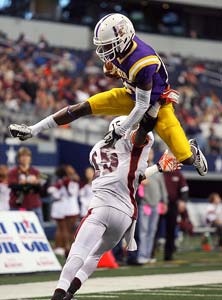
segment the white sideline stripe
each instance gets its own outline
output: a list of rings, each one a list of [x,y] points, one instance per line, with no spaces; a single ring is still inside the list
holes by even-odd
[[[210,286],[215,287],[222,288],[222,286],[218,284],[213,284]]]
[[[100,295],[78,295],[78,298],[91,298],[89,299],[94,298],[119,298],[119,295],[106,295],[102,294]],[[30,298],[28,299],[21,299],[24,300],[49,300],[49,298],[43,298],[35,299],[37,298],[33,299],[35,298],[31,299]],[[13,299],[16,300],[18,299]],[[19,300],[21,300],[20,298]]]
[[[94,298],[119,298],[119,295],[107,295],[101,294],[103,295],[78,295],[78,298],[82,298],[80,297],[87,298],[91,298],[89,299]]]
[[[195,296],[200,297],[212,296],[221,297],[222,295],[214,294],[196,294],[194,293],[190,294],[184,293],[180,293],[166,292],[157,291],[155,292],[150,292],[146,293],[147,296],[152,295],[169,296],[184,296],[191,297]],[[129,293],[127,292],[117,292],[119,296],[129,295]],[[132,293],[132,297],[133,296],[146,295],[143,293],[136,292],[138,293]],[[84,295],[80,295],[77,297],[85,297]],[[91,297],[90,294],[89,297]]]
[[[222,285],[219,289],[219,287],[212,286],[214,287],[205,287],[207,288],[203,287],[195,287],[195,290],[200,291],[210,290],[211,291],[222,291]],[[184,292],[185,290],[183,289],[175,288],[175,291],[180,291]],[[190,290],[189,292],[193,291],[192,290],[192,287],[186,287],[187,290]],[[185,291],[187,292],[189,291]]]
[[[219,271],[211,271],[173,274],[150,275],[117,277],[94,278],[90,279],[84,284],[79,293],[80,294],[88,293],[109,292],[146,289],[150,289],[188,286],[192,286],[204,284],[216,284],[222,283],[222,271],[218,270]],[[33,298],[48,297],[52,295],[57,283],[56,281],[52,281],[48,282],[44,282],[28,283],[12,285],[1,285],[0,288],[1,291],[0,296],[0,300],[22,299],[29,298]]]
[[[134,291],[142,294],[150,293],[151,292],[166,293],[164,292],[174,293],[178,294],[178,292],[187,293],[192,293],[192,290],[188,290],[176,288],[176,289],[171,290],[173,289],[156,290],[154,291],[151,289],[136,290]],[[194,289],[196,290],[195,286]]]
[[[213,300],[213,297],[219,298],[220,297],[221,299],[221,293],[220,295],[212,294],[207,294],[209,295],[203,294],[184,294],[178,293],[180,294],[170,293],[161,293],[157,292],[155,293],[153,292],[146,295],[153,296],[170,296],[187,297],[205,297],[206,299],[206,296],[212,297]],[[125,295],[128,295],[128,293],[125,293]],[[123,295],[122,293],[121,295]]]

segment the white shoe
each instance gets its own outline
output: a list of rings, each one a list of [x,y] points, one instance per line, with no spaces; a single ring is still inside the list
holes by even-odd
[[[32,137],[32,133],[31,128],[24,124],[20,125],[16,124],[10,124],[8,128],[10,133],[12,137],[16,138],[17,137],[21,140],[23,141]]]
[[[207,161],[204,155],[200,149],[196,140],[197,139],[190,139],[189,142],[190,146],[195,149],[196,155],[195,160],[193,164],[194,165],[196,169],[199,174],[199,175],[204,176],[207,174],[208,170],[208,166]]]
[[[149,263],[150,260],[147,258],[142,257],[138,257],[137,262],[140,264],[145,264]]]

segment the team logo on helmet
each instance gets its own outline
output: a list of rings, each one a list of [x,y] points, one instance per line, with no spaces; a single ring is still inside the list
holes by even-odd
[[[117,34],[121,37],[125,35],[126,33],[125,23],[122,21],[120,23],[115,26],[114,27]]]

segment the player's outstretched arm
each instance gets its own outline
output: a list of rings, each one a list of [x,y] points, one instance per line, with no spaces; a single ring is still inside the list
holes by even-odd
[[[146,143],[147,137],[148,132],[147,131],[144,127],[140,125],[137,131],[135,132],[134,137],[134,143],[137,147],[141,147],[142,146]]]
[[[135,91],[136,101],[135,106],[126,119],[121,125],[121,126],[117,128],[116,133],[117,134],[123,136],[129,128],[131,128],[141,120],[148,109],[150,104],[151,91],[152,87],[152,82],[150,82],[150,83],[144,86],[137,86]]]
[[[146,168],[145,172],[145,176],[146,178],[149,177],[158,172],[171,172],[176,170],[181,169],[182,164],[177,161],[175,157],[171,154],[168,154],[168,150],[165,150],[164,154],[163,154],[158,162],[154,165],[150,167]]]
[[[136,102],[135,106],[126,119],[119,127],[107,133],[104,138],[105,142],[110,146],[114,146],[117,140],[121,138],[125,134],[128,129],[133,127],[136,124],[140,122],[148,108],[150,103],[151,92],[152,86],[152,82],[150,82],[150,83],[144,86],[138,86],[137,85],[135,95],[136,93]],[[147,133],[149,131],[146,131],[146,135]],[[147,138],[145,137],[144,141]],[[142,142],[141,145],[143,144]]]
[[[31,126],[15,124],[10,124],[9,129],[11,136],[16,138],[17,137],[21,140],[23,141],[37,135],[41,132],[48,129],[57,127],[60,125],[64,125],[69,123],[83,116],[88,115],[92,113],[91,108],[88,102],[87,101],[82,103],[66,107],[57,112],[56,113],[45,118],[39,122]]]

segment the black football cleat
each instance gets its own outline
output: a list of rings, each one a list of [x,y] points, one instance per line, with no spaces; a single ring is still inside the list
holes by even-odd
[[[51,300],[63,300],[66,295],[66,292],[62,289],[56,289],[52,297],[51,296]]]

